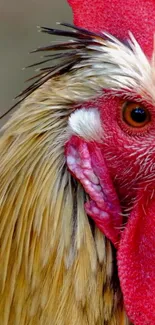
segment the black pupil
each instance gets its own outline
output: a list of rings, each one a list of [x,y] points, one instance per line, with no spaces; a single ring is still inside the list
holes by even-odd
[[[140,107],[137,107],[131,111],[131,116],[132,120],[138,123],[142,123],[145,122],[145,121],[147,117],[146,111],[144,109]]]

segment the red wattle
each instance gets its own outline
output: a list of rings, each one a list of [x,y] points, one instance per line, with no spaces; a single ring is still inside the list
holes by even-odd
[[[147,55],[151,56],[153,48],[153,40],[155,29],[155,0],[126,0],[128,1],[120,0],[67,0],[72,7],[74,16],[74,21],[75,25],[94,31],[107,31],[112,34],[122,39],[128,39],[128,31],[132,32]]]
[[[129,217],[128,223],[123,233],[118,252],[118,262],[119,276],[122,290],[127,313],[134,325],[155,325],[155,199],[146,207],[145,203],[148,199],[143,196],[136,204],[135,208]]]

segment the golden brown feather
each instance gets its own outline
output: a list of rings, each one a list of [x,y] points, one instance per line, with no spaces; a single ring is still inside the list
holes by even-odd
[[[76,71],[52,78],[27,98],[5,126],[5,131],[0,140],[1,161],[0,168],[0,255],[0,291],[1,295],[0,304],[0,324],[7,325],[46,325],[73,325],[77,324],[84,325],[128,325],[129,323],[122,307],[122,299],[118,282],[114,280],[114,253],[110,243],[104,237],[97,228],[90,224],[87,216],[84,210],[85,194],[81,186],[73,180],[66,167],[64,156],[64,145],[69,135],[68,118],[74,109],[74,105],[93,98],[96,94],[96,83],[81,82],[81,75]]]

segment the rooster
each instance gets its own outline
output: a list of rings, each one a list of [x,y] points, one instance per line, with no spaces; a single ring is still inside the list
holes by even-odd
[[[155,145],[154,141],[155,137],[155,60],[153,39],[155,22],[155,0],[130,0],[126,2],[122,0],[68,0],[73,10],[75,25],[61,24],[64,28],[53,29],[42,26],[41,31],[48,34],[69,37],[68,41],[36,49],[35,52],[49,51],[44,60],[36,65],[48,62],[46,67],[41,67],[32,84],[19,95],[20,108],[15,112],[5,126],[0,142],[1,159],[0,168],[0,284],[0,325],[77,325],[155,325],[155,319]]]

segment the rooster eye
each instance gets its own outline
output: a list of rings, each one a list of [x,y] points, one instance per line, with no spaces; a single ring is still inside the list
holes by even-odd
[[[130,102],[126,102],[123,108],[123,119],[128,125],[132,127],[141,128],[143,127],[150,122],[150,114],[147,108],[145,108],[142,104],[138,103]]]

